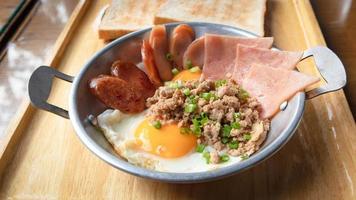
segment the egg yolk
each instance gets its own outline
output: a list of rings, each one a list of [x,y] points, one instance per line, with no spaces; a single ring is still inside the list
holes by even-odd
[[[175,76],[174,75],[173,81],[180,80],[184,81],[195,80],[199,80],[199,79],[201,75],[202,74],[200,70],[195,72],[191,72],[190,70],[183,70],[180,72]]]
[[[179,127],[175,124],[167,124],[158,129],[153,126],[148,119],[141,122],[135,132],[136,144],[138,144],[142,150],[165,158],[175,158],[183,156],[192,151],[192,150],[196,145],[196,137],[191,134],[182,134]]]

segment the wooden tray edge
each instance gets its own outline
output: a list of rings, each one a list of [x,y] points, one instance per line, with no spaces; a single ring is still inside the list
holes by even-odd
[[[28,98],[25,98],[19,110],[9,126],[4,139],[0,143],[0,177],[9,162],[11,162],[13,156],[16,151],[16,147],[20,140],[22,133],[22,129],[29,125],[27,123],[36,111],[31,105]],[[307,46],[310,47],[317,45],[326,45],[325,41],[311,5],[309,0],[293,0],[300,25],[303,29]],[[74,10],[68,22],[58,38],[55,44],[51,57],[47,60],[46,64],[55,68],[56,68],[70,39],[72,34],[76,28],[76,26],[80,21],[89,6],[89,0],[81,0]],[[340,92],[344,95],[343,91]]]
[[[4,138],[0,142],[0,180],[6,167],[11,161],[16,151],[17,144],[19,143],[22,135],[22,130],[28,126],[28,121],[30,121],[36,109],[30,104],[28,97],[25,97],[22,103],[15,116],[11,121],[10,124],[4,134],[5,134]],[[73,11],[72,14],[64,28],[57,39],[53,48],[51,56],[46,60],[45,64],[54,68],[56,68],[63,54],[66,47],[71,39],[72,35],[83,16],[89,6],[90,0],[80,0]]]
[[[294,5],[298,16],[298,20],[303,30],[304,37],[308,48],[318,45],[327,46],[327,45],[318,22],[310,2],[310,0],[293,0]],[[346,99],[346,97],[343,88],[336,92],[339,93],[343,98],[347,107],[349,112],[346,114],[348,114],[350,118],[354,119],[349,105]]]

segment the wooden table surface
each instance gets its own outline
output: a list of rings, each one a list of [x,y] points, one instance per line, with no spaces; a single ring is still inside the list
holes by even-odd
[[[20,1],[21,0],[2,0],[0,3],[0,28],[5,25],[11,14],[13,12]]]
[[[55,135],[52,139],[58,139],[61,151],[57,151],[58,156],[63,153],[67,155],[69,162],[53,161],[52,157],[56,155],[48,154],[40,157],[24,145],[20,146],[13,164],[9,170],[20,173],[6,179],[11,181],[3,185],[2,189],[7,190],[9,194],[19,191],[26,191],[17,198],[36,198],[36,196],[28,196],[32,190],[31,179],[39,177],[46,181],[47,185],[39,185],[38,189],[53,192],[59,191],[65,197],[91,197],[90,193],[96,194],[113,193],[120,191],[125,191],[121,196],[134,198],[146,196],[148,198],[157,199],[161,197],[172,198],[208,199],[218,192],[222,198],[237,195],[235,190],[223,191],[232,185],[239,185],[239,190],[246,189],[246,193],[241,193],[241,197],[254,198],[259,199],[267,196],[275,198],[293,198],[293,194],[299,194],[302,198],[304,192],[300,188],[311,188],[312,194],[308,199],[316,199],[321,196],[336,199],[343,197],[354,197],[354,184],[352,180],[356,180],[356,175],[354,166],[355,160],[352,153],[356,152],[354,135],[339,135],[334,133],[348,129],[341,124],[333,124],[331,120],[341,118],[337,113],[337,102],[342,101],[341,97],[333,99],[328,96],[318,97],[323,104],[328,104],[328,107],[323,107],[314,100],[310,101],[305,107],[310,114],[304,117],[298,132],[286,146],[274,156],[257,167],[233,177],[220,181],[197,185],[175,185],[163,184],[137,178],[131,180],[129,175],[116,170],[112,170],[106,164],[90,154],[72,133],[63,136]],[[11,43],[7,54],[0,62],[0,116],[0,135],[15,112],[22,98],[27,95],[26,86],[28,76],[37,65],[42,64],[49,54],[53,43],[66,21],[64,15],[68,17],[76,2],[68,0],[63,2],[57,0],[53,1],[43,1],[33,17],[15,42]],[[342,9],[348,23],[339,24],[337,29],[331,24],[327,13],[331,15],[335,13],[329,10],[339,8],[334,5],[329,6],[322,0],[312,0],[318,18],[325,21],[321,23],[324,35],[331,34],[326,38],[329,45],[331,40],[335,43],[331,47],[340,55],[346,65],[349,75],[356,72],[355,50],[352,41],[350,26],[355,31],[355,17],[350,18],[352,9]],[[70,131],[68,123],[60,121],[59,125],[48,130],[32,131],[30,135],[24,135],[24,143],[49,139],[49,132],[66,123],[65,130]],[[68,166],[66,170],[61,172],[63,176],[50,169],[58,167],[54,165],[42,172],[32,170],[44,163],[56,164],[57,162]],[[354,92],[356,87],[355,82],[356,76],[349,76],[349,83],[347,92],[350,104],[355,103],[356,99]],[[103,188],[96,188],[88,187],[89,183],[80,182],[79,174],[85,174],[87,180],[100,180],[104,183]],[[58,185],[50,183],[60,177],[70,181],[71,185]],[[349,37],[331,37],[332,33],[339,34],[340,27]],[[79,168],[72,162],[78,162],[87,163],[90,167]],[[50,120],[57,117],[48,113],[42,112],[41,116]],[[64,151],[70,148],[83,153],[79,155]],[[307,127],[308,121],[313,121],[318,118],[316,126]],[[51,146],[37,146],[45,152]],[[84,188],[82,196],[75,196],[76,192]],[[54,197],[43,194],[37,198],[50,198]],[[94,169],[108,169],[96,174]],[[319,114],[314,111],[322,111],[322,118],[318,119]],[[26,180],[19,178],[21,173],[26,176]],[[53,177],[45,177],[44,174],[50,174],[53,173]],[[330,190],[331,196],[325,193],[325,189]],[[337,145],[347,141],[347,146]],[[346,0],[334,1],[346,4]],[[349,180],[349,184],[345,184],[341,180]],[[347,49],[343,46],[338,43],[347,44]],[[320,141],[318,147],[312,145]],[[132,191],[140,191],[136,194],[131,194]],[[249,181],[251,177],[258,182]],[[71,188],[65,191],[59,188]],[[26,158],[26,162],[22,162],[22,158]],[[110,191],[102,191],[104,187]],[[71,140],[72,146],[67,146]],[[340,178],[334,179],[336,174]],[[353,7],[355,3],[350,0]],[[303,179],[299,178],[303,173]],[[290,152],[295,152],[291,156]],[[267,183],[269,187],[264,187]],[[121,188],[116,188],[119,184]],[[260,189],[264,189],[256,193]]]
[[[351,133],[356,128],[342,91],[330,94],[326,94],[306,102],[305,114],[296,133],[291,139],[278,153],[259,165],[235,176],[218,181],[201,184],[182,185],[161,183],[135,177],[115,169],[103,162],[82,145],[74,133],[71,123],[67,120],[43,111],[36,111],[25,129],[19,145],[16,149],[14,158],[5,172],[0,190],[0,198],[11,197],[21,199],[32,198],[94,199],[119,197],[125,199],[200,199],[235,198],[261,199],[265,198],[276,199],[350,199],[355,198],[356,165],[355,154],[356,135]],[[300,9],[308,5],[308,0],[271,0],[271,7],[277,11],[270,14],[271,33],[276,39],[276,45],[288,50],[304,49],[324,42],[311,12]],[[98,13],[106,3],[102,1],[92,3],[61,58],[56,67],[61,71],[68,74],[77,74],[83,64],[94,52],[103,47],[103,43],[95,39],[96,34],[92,29],[92,24]],[[67,95],[71,85],[57,82],[54,86],[53,95],[54,104],[66,107],[68,102]],[[297,11],[291,12],[297,4]]]
[[[346,68],[348,79],[348,84],[344,90],[355,120],[356,118],[356,1],[352,0],[311,0],[314,10],[316,16],[318,20],[324,36],[328,46],[330,48],[340,57],[344,64]]]
[[[15,114],[21,103],[23,98],[27,96],[27,83],[30,75],[34,69],[44,63],[46,58],[51,54],[51,51],[55,41],[66,23],[78,1],[79,0],[51,0],[49,1],[42,1],[35,9],[32,16],[29,16],[29,19],[14,41],[9,41],[7,54],[0,60],[0,139],[2,138],[5,131],[12,118]],[[19,0],[0,0],[0,9],[1,23],[8,18],[4,14],[6,13],[11,14],[11,12],[16,6]]]

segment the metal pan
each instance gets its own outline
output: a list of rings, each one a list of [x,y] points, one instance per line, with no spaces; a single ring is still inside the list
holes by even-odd
[[[272,120],[271,124],[271,128],[265,141],[258,152],[254,154],[248,159],[238,163],[211,171],[192,173],[169,173],[150,170],[133,165],[129,163],[117,155],[111,146],[104,137],[90,122],[90,116],[96,116],[107,108],[101,103],[89,92],[88,85],[88,81],[92,78],[100,74],[105,74],[109,72],[109,69],[113,61],[117,60],[120,55],[130,43],[140,41],[149,32],[151,28],[147,28],[142,30],[126,35],[112,42],[94,55],[83,67],[76,77],[69,76],[47,66],[42,66],[33,72],[29,82],[29,94],[32,104],[38,108],[45,110],[66,118],[70,119],[78,136],[85,146],[96,155],[114,167],[134,175],[166,182],[187,183],[208,181],[221,178],[232,175],[252,167],[256,165],[274,154],[292,137],[300,121],[303,114],[305,100],[312,98],[321,94],[337,90],[343,87],[346,83],[346,74],[343,65],[339,59],[332,51],[325,47],[317,47],[306,50],[302,59],[313,56],[319,70],[327,84],[321,87],[306,93],[302,92],[296,94]],[[69,99],[69,112],[54,105],[47,103],[47,99],[50,93],[53,77],[56,77],[72,83],[71,91]],[[207,23],[192,22],[188,24],[194,28],[197,37],[207,33],[213,33],[254,38],[258,36],[240,29],[224,25]],[[180,23],[166,24],[167,31],[169,32]]]

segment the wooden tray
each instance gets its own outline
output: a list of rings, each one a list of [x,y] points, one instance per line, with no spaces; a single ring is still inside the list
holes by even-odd
[[[75,134],[70,121],[49,113],[31,108],[27,99],[4,139],[0,141],[0,172],[2,172],[0,194],[2,199],[11,197],[18,199],[103,199],[190,199],[245,198],[258,199],[264,198],[277,199],[348,199],[356,197],[356,157],[351,155],[356,155],[356,126],[342,90],[315,98],[307,101],[303,119],[294,137],[275,155],[258,166],[237,175],[218,181],[199,184],[182,185],[161,183],[135,177],[120,171],[103,162],[83,146]],[[98,37],[92,26],[99,12],[108,2],[102,1],[89,4],[89,0],[80,2],[56,44],[54,53],[47,63],[67,74],[76,75],[88,58],[105,45]],[[303,50],[316,45],[326,45],[308,0],[270,0],[268,4],[267,29],[269,34],[275,37],[275,44],[282,49],[291,50]],[[63,107],[67,107],[70,84],[58,81],[54,83],[49,102]],[[309,73],[317,73],[311,60],[298,66],[300,70]]]

